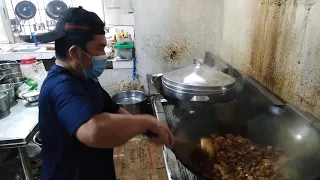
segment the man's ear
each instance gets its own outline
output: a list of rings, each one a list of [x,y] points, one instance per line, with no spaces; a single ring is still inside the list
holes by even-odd
[[[79,49],[81,48],[75,45],[73,45],[69,48],[69,52],[68,50],[69,54],[69,56],[74,59],[78,59],[77,60],[81,57],[80,51],[82,51]]]

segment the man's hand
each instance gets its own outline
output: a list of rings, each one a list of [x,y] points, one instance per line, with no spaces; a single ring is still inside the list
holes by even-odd
[[[150,122],[152,124],[149,128],[149,130],[156,134],[157,136],[151,138],[151,142],[152,142],[158,145],[165,145],[169,147],[172,147],[174,143],[174,136],[168,127],[162,123],[158,121],[155,117],[148,115],[144,115]]]

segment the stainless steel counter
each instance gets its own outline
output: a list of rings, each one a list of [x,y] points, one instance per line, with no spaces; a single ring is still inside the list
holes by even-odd
[[[38,128],[38,108],[37,104],[31,105],[25,101],[19,99],[16,104],[10,109],[10,114],[7,116],[0,119],[0,148],[18,148],[24,171],[26,180],[32,180],[33,178],[31,167],[29,160],[28,154],[26,148],[27,144],[29,143],[36,132]]]
[[[31,140],[33,135],[36,133],[38,121],[38,106],[31,106],[22,100],[18,100],[17,104],[13,106],[10,110],[10,114],[2,119],[0,119],[0,148],[8,148],[24,146]]]

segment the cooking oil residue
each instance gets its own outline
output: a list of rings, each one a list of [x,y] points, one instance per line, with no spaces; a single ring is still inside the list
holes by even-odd
[[[172,42],[163,47],[159,47],[158,50],[158,55],[160,55],[166,63],[167,62],[173,62],[182,60],[187,56],[185,55],[189,55],[190,51],[189,50],[189,46],[190,46],[186,40],[184,40],[179,42]]]

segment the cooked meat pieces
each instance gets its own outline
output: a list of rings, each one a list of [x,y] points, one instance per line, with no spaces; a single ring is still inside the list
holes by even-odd
[[[209,154],[210,157],[213,157],[215,153],[214,145],[212,139],[210,138],[201,138],[200,142],[201,146],[201,150],[202,149]]]
[[[206,177],[209,179],[219,179],[250,180],[257,179],[284,180],[288,178],[281,169],[286,163],[288,159],[284,155],[284,153],[281,149],[270,146],[264,147],[259,147],[248,139],[239,136],[235,136],[231,134],[227,134],[225,137],[212,135],[210,138],[201,138],[201,147],[193,152],[191,156],[195,163],[198,163],[199,167],[205,175],[211,174],[211,177]]]

